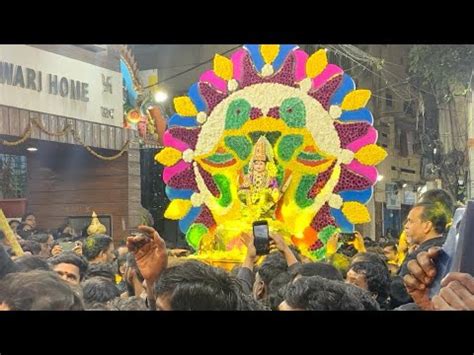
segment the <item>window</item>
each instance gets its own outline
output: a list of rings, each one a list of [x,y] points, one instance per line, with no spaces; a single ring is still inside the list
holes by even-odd
[[[0,154],[0,181],[2,182],[0,185],[0,199],[8,199],[23,198],[26,196],[27,174],[27,167],[26,156],[4,154]]]

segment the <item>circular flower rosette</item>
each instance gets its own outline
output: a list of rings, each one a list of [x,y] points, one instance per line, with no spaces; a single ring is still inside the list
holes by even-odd
[[[248,45],[234,52],[230,59],[219,55],[214,56],[213,70],[205,71],[196,83],[191,86],[187,95],[173,99],[176,112],[170,119],[163,139],[165,147],[154,159],[166,166],[163,173],[167,196],[171,201],[165,213],[166,218],[179,220],[179,227],[192,247],[199,251],[201,241],[212,239],[218,225],[240,220],[241,203],[238,198],[239,174],[247,168],[255,144],[262,134],[270,141],[278,171],[277,179],[280,187],[290,175],[290,183],[276,209],[275,220],[284,225],[291,236],[291,241],[306,255],[316,259],[324,257],[326,250],[325,245],[330,236],[337,231],[352,232],[355,224],[366,223],[371,220],[366,204],[371,198],[378,174],[375,166],[386,157],[386,152],[376,145],[377,133],[373,126],[373,116],[366,107],[371,91],[356,89],[353,79],[337,66],[328,62],[325,48],[310,55],[295,45]]]

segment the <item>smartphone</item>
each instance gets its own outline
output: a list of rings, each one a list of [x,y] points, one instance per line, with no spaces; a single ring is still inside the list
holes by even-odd
[[[469,201],[467,207],[463,208],[458,208],[455,213],[453,218],[453,222],[445,242],[435,262],[437,274],[433,282],[430,287],[430,297],[439,294],[441,280],[450,272],[460,272],[474,275],[474,221],[474,201]]]
[[[270,250],[269,229],[267,221],[257,221],[253,223],[253,227],[254,243],[256,249],[257,255],[264,255],[268,254]]]
[[[68,251],[72,251],[77,244],[73,242],[58,242],[59,245],[63,251],[64,252]]]
[[[151,241],[151,239],[148,235],[143,233],[136,229],[133,229],[129,231],[129,236],[134,237],[140,237],[135,240],[135,247],[139,248]]]
[[[134,237],[138,236],[147,237],[147,236],[138,230],[134,229],[129,231],[129,236],[134,236]]]
[[[354,240],[355,238],[355,233],[351,232],[353,233],[340,233],[340,241],[344,243],[345,244],[349,242]]]

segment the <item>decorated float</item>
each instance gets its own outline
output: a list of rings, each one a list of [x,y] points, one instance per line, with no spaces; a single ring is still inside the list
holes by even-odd
[[[378,173],[375,166],[386,157],[386,152],[376,144],[377,132],[373,126],[373,116],[366,106],[371,94],[369,90],[357,89],[352,78],[336,65],[328,63],[326,49],[321,49],[310,55],[295,45],[247,45],[233,53],[231,57],[215,56],[212,70],[204,72],[189,89],[188,95],[174,98],[175,114],[167,121],[167,129],[163,136],[164,149],[156,155],[155,160],[166,166],[163,173],[167,196],[171,201],[165,212],[165,218],[178,220],[180,229],[196,253],[191,257],[228,268],[243,261],[246,250],[240,239],[242,233],[251,233],[252,222],[266,219],[272,232],[280,233],[288,244],[294,244],[308,259],[319,260],[325,257],[327,240],[338,231],[353,232],[355,224],[370,222],[370,216],[366,205],[372,196]]]

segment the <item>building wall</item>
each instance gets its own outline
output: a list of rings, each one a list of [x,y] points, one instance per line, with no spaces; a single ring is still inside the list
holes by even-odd
[[[383,71],[372,68],[372,72],[366,71],[358,79],[358,87],[370,89],[373,93],[368,105],[374,116],[374,125],[379,132],[378,144],[387,150],[388,156],[377,168],[379,172],[385,178],[376,184],[374,191],[374,198],[369,204],[369,210],[371,211],[372,221],[361,228],[366,235],[373,237],[384,235],[383,222],[386,203],[386,186],[393,183],[398,184],[401,202],[404,203],[405,191],[410,192],[422,183],[421,174],[421,157],[415,149],[416,137],[416,116],[407,110],[407,105],[410,103],[417,108],[417,93],[414,89],[403,82],[407,77],[408,67],[408,53],[411,46],[405,45],[369,45],[366,51],[373,56],[384,59]],[[400,144],[400,135],[403,130],[412,135],[403,150]],[[400,226],[402,229],[406,207],[400,215]]]
[[[28,157],[28,210],[36,215],[39,229],[57,228],[66,222],[68,216],[89,216],[94,210],[97,214],[111,215],[113,227],[112,235],[115,241],[124,237],[129,226],[130,217],[129,210],[129,188],[133,185],[139,186],[139,182],[131,181],[128,172],[128,158],[127,153],[114,161],[105,161],[95,158],[82,147],[76,147],[63,144],[40,142],[38,152]]]

